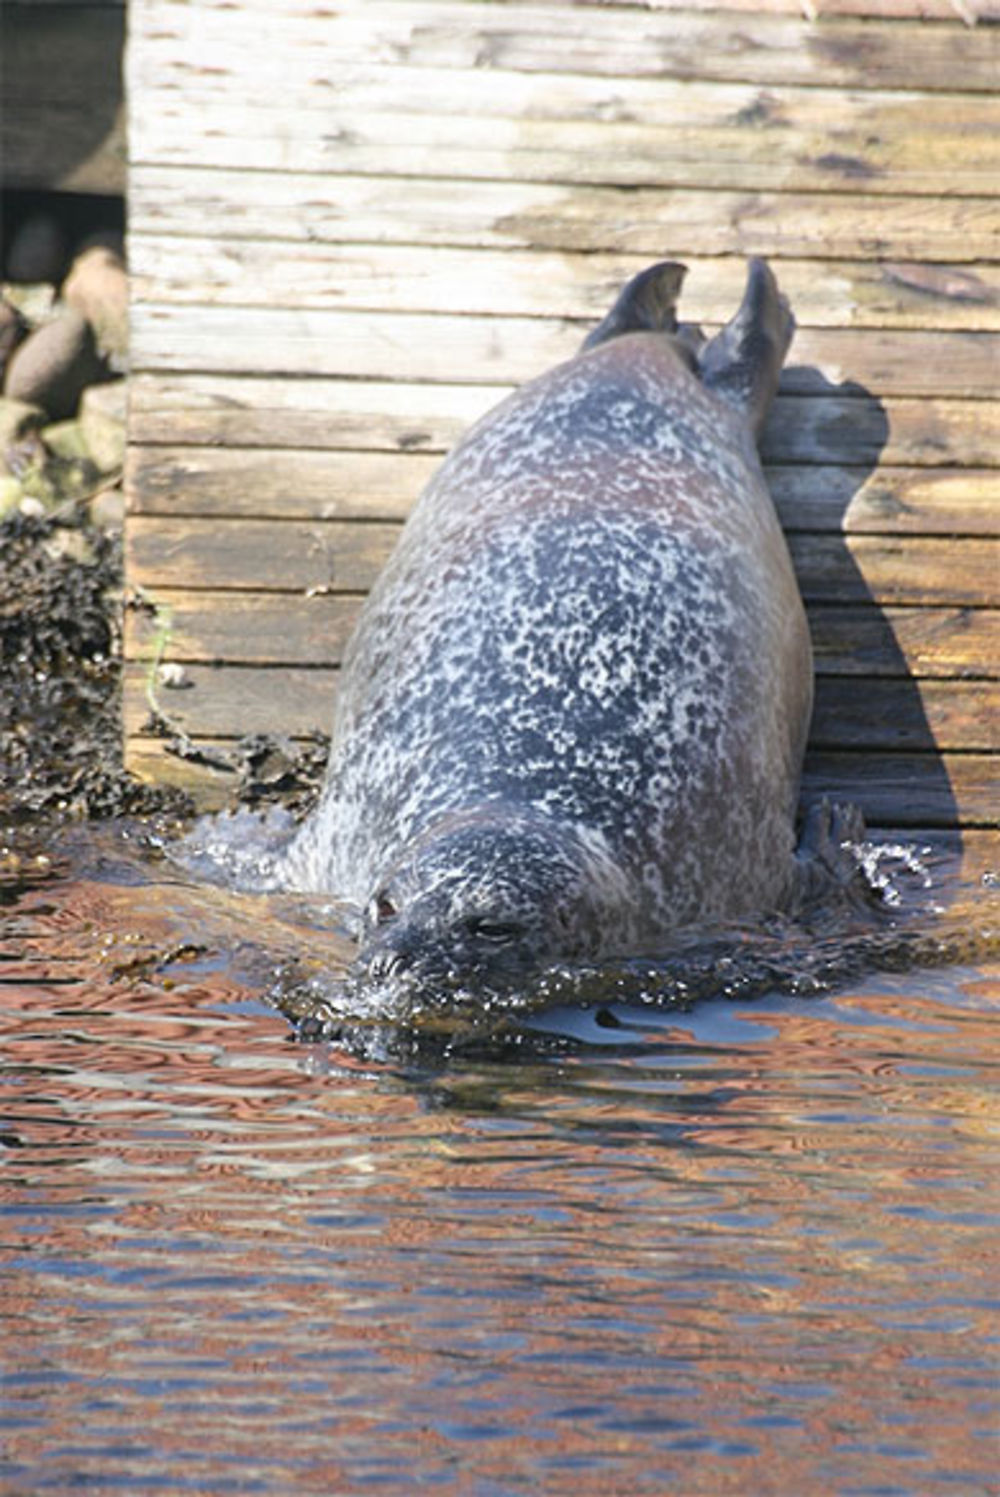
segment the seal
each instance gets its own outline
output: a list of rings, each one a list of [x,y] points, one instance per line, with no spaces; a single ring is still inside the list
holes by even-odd
[[[345,657],[324,791],[286,856],[285,885],[336,894],[361,910],[359,972],[378,982],[397,976],[508,979],[558,961],[665,951],[678,927],[772,910],[786,902],[795,883],[794,820],[812,697],[812,657],[804,609],[755,445],[794,330],[793,316],[766,263],[755,260],[736,316],[711,340],[675,319],[684,266],[656,264],[631,281],[577,356],[524,386],[473,426],[425,489],[359,619]]]

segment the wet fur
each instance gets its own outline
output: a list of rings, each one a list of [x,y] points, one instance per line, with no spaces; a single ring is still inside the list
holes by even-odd
[[[743,304],[730,324],[710,342],[676,324],[674,302],[684,269],[671,264],[651,268],[629,286],[578,356],[528,384],[480,421],[450,455],[419,501],[363,612],[345,658],[326,787],[320,804],[290,852],[285,881],[352,900],[363,912],[364,960],[384,966],[511,965],[662,947],[678,925],[773,908],[787,899],[794,880],[793,823],[813,690],[808,629],[784,539],[760,467],[755,444],[792,334],[793,319],[766,266],[753,261]],[[476,924],[519,931],[518,940],[474,940]]]

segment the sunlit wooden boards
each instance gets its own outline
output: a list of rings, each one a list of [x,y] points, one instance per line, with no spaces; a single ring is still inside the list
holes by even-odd
[[[876,826],[976,829],[999,823],[1000,673],[1000,147],[1000,34],[996,6],[956,0],[834,0],[829,3],[594,5],[361,0],[329,7],[300,0],[131,0],[128,62],[133,361],[128,478],[125,728],[128,762],[139,773],[191,787],[207,805],[226,796],[226,772],[173,756],[142,728],[153,705],[196,744],[215,752],[250,731],[305,736],[329,726],[341,653],[360,605],[420,488],[464,428],[516,384],[571,353],[625,278],[653,258],[683,258],[690,267],[683,312],[710,329],[732,312],[750,253],[768,255],[794,305],[800,327],[765,441],[766,464],[810,613],[819,681],[805,791],[858,799]]]

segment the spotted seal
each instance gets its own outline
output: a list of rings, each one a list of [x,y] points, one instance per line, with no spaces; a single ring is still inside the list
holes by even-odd
[[[675,303],[686,268],[667,261],[632,279],[578,355],[527,384],[478,422],[448,457],[421,497],[366,605],[345,655],[331,752],[322,799],[290,850],[285,878],[300,889],[334,892],[360,909],[360,970],[379,980],[397,972],[508,975],[557,961],[662,950],[676,927],[779,907],[794,881],[794,815],[813,692],[809,632],[787,549],[755,447],[793,333],[794,319],[765,262],[751,261],[743,302],[730,322],[710,340],[676,320]]]

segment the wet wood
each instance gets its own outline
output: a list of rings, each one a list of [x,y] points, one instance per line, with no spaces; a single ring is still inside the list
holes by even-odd
[[[999,31],[974,24],[997,0],[695,0],[651,0],[646,6],[373,0],[330,7],[276,7],[267,0],[132,0],[129,72],[133,94],[130,224],[134,295],[128,503],[125,721],[130,765],[145,774],[195,787],[205,803],[222,798],[231,775],[174,757],[140,731],[153,699],[193,741],[224,750],[249,730],[310,735],[329,726],[339,664],[356,615],[414,500],[446,450],[511,388],[574,351],[624,279],[655,257],[688,262],[683,315],[713,329],[736,305],[748,253],[768,255],[794,305],[800,330],[762,445],[767,472],[806,598],[817,661],[817,699],[804,794],[858,800],[874,825],[915,829],[996,826],[1000,637],[1000,283],[995,192],[1000,173]],[[170,691],[154,668],[163,660],[182,666],[188,685]]]

